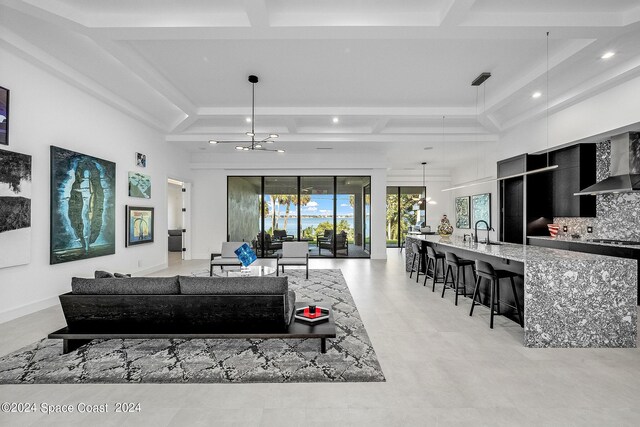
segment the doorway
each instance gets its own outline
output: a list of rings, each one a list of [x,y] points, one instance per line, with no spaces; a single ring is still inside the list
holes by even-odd
[[[185,212],[184,193],[184,182],[169,178],[167,181],[167,223],[168,231],[167,235],[168,241],[168,265],[176,264],[185,259],[186,248],[184,242],[185,227],[184,220]]]

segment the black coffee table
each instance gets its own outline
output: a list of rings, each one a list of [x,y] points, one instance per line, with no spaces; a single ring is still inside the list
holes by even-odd
[[[328,321],[316,324],[310,324],[299,321],[293,318],[289,327],[287,338],[321,338],[321,352],[326,354],[326,338],[336,338],[336,327],[332,307],[330,303],[322,301],[323,302],[313,302],[316,306],[329,309],[329,317]],[[296,310],[309,306],[310,302],[296,302],[295,306]]]

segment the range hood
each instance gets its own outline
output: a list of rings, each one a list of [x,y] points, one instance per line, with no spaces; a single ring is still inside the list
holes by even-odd
[[[575,196],[627,192],[640,192],[640,133],[636,132],[631,132],[611,137],[611,152],[610,175],[609,177],[574,194]]]

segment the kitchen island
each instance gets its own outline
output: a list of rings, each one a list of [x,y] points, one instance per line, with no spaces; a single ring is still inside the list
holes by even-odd
[[[524,316],[524,345],[528,347],[636,347],[637,323],[637,260],[533,246],[505,243],[490,245],[465,241],[458,237],[442,238],[438,236],[413,235],[406,238],[407,272],[410,268],[412,254],[411,243],[415,242],[422,246],[430,245],[440,252],[450,251],[463,258],[488,260],[497,269],[506,269],[523,275],[518,285],[519,299],[523,300]]]

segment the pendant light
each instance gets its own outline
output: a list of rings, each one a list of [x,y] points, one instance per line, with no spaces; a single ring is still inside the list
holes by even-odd
[[[279,135],[274,133],[269,134],[268,136],[260,140],[256,140],[255,125],[255,84],[259,81],[258,77],[254,75],[249,75],[248,80],[252,85],[252,94],[251,117],[250,121],[251,123],[251,131],[244,134],[252,139],[249,141],[241,141],[235,140],[228,141],[210,140],[209,143],[213,145],[221,143],[227,143],[242,144],[243,142],[247,145],[238,145],[234,148],[239,151],[266,151],[284,153],[284,149],[273,149],[265,148],[262,144],[272,144],[274,139],[279,137]]]
[[[483,184],[493,182],[497,182],[513,178],[525,176],[549,171],[558,168],[558,165],[550,165],[549,162],[549,85],[549,32],[546,32],[546,92],[546,107],[545,111],[546,127],[546,167],[511,175],[498,178],[485,180],[478,182],[470,183],[444,189],[441,191],[449,191]],[[489,77],[485,77],[480,83],[484,82]],[[479,80],[481,74],[474,82]]]

